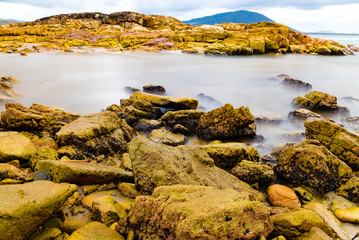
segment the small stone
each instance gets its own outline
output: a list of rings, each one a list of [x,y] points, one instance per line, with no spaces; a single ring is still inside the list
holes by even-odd
[[[232,219],[232,217],[228,216],[226,216],[226,221],[231,221]]]
[[[291,209],[298,208],[302,207],[301,206],[300,202],[297,196],[294,191],[290,188],[283,185],[275,184],[276,185],[271,185],[267,190],[269,198],[270,201],[272,205],[277,206],[287,207]]]
[[[38,171],[35,176],[35,177],[34,181],[45,180],[50,180],[51,182],[51,175],[50,175],[47,173],[43,171]]]
[[[354,207],[356,208],[341,209],[337,209],[334,213],[337,218],[343,221],[348,222],[359,223],[359,207]]]

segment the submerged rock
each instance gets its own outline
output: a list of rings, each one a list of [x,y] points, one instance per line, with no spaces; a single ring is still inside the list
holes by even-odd
[[[301,120],[305,121],[306,119],[312,117],[321,118],[323,117],[319,114],[318,114],[306,109],[297,109],[293,111],[292,111],[288,114],[288,118],[291,120]]]
[[[306,82],[296,79],[288,77],[286,77],[281,83],[282,85],[292,87],[299,88],[307,90],[310,90],[312,87],[312,85]]]
[[[129,214],[129,221],[130,229],[134,229],[140,239],[184,239],[255,239],[260,237],[261,235],[266,236],[273,230],[273,225],[269,216],[269,211],[262,203],[249,201],[245,193],[229,189],[221,190],[211,187],[199,186],[174,185],[176,186],[165,186],[156,188],[151,196],[141,196],[137,197],[134,205]],[[147,214],[150,210],[151,214]]]
[[[303,108],[318,110],[340,110],[346,112],[348,111],[348,108],[339,106],[337,104],[337,97],[329,94],[327,93],[316,91],[312,91],[303,97],[301,96],[294,99],[293,98],[293,103]]]
[[[58,184],[48,181],[35,181],[37,182],[15,185],[8,185],[0,186],[0,235],[2,239],[6,239],[19,240],[26,239],[53,214],[58,208],[76,189],[76,185],[64,184]]]
[[[256,131],[256,126],[254,123],[255,120],[248,107],[242,107],[235,109],[231,104],[227,104],[220,108],[215,109],[209,112],[202,115],[198,124],[197,131],[198,136],[205,139],[226,139],[246,136],[251,135],[255,135]]]

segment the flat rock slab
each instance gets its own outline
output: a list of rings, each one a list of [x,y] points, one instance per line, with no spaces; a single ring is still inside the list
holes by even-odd
[[[19,185],[6,185],[0,186],[0,239],[18,240],[27,239],[40,226],[48,219],[49,219],[52,214],[76,189],[76,185],[54,183],[50,181],[38,181]]]
[[[129,99],[140,99],[145,100],[151,103],[155,106],[166,108],[176,109],[177,110],[192,109],[196,109],[198,105],[198,100],[193,98],[184,98],[174,97],[164,96],[146,93],[140,92],[135,92],[131,98]]]
[[[30,160],[31,156],[36,152],[36,148],[35,147],[30,140],[21,134],[17,132],[0,132],[0,162],[7,162],[13,160]]]
[[[81,185],[102,184],[114,182],[114,183],[123,182],[133,182],[133,173],[120,168],[113,167],[90,163],[72,162],[66,161],[44,160],[43,161],[39,161],[36,167],[37,171],[43,171],[49,173],[52,177],[54,182],[67,182]]]

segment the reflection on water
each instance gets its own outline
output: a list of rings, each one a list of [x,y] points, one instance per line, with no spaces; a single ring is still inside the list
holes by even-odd
[[[100,111],[113,103],[119,104],[121,98],[130,97],[124,90],[125,85],[140,88],[147,84],[159,84],[166,87],[168,95],[196,97],[200,93],[212,97],[216,101],[202,101],[202,105],[208,110],[218,107],[218,103],[230,103],[236,107],[248,106],[254,115],[263,115],[286,119],[287,114],[292,110],[291,102],[293,98],[306,93],[306,91],[287,88],[280,85],[280,81],[271,78],[283,73],[312,84],[314,90],[324,91],[337,96],[339,104],[349,107],[352,115],[359,115],[359,102],[350,99],[359,99],[359,56],[329,57],[305,55],[222,57],[197,55],[187,55],[176,52],[165,53],[123,53],[115,54],[93,53],[52,53],[30,54],[26,57],[11,55],[0,55],[0,75],[14,75],[24,81],[14,87],[24,96],[18,101],[26,106],[37,103],[58,107],[83,114],[87,114]],[[289,141],[277,136],[284,133],[303,131],[302,124],[291,123],[286,121],[278,126],[260,124],[258,131],[266,139],[263,143],[273,145]]]

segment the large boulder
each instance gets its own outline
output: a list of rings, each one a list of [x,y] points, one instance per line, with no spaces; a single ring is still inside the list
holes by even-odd
[[[248,197],[242,192],[230,189],[220,190],[212,187],[200,186],[176,185],[172,186],[164,186],[156,188],[151,196],[138,196],[129,214],[129,222],[130,228],[134,230],[140,239],[207,239],[211,240],[220,239],[256,239],[261,236],[267,236],[273,229],[273,225],[270,219],[269,211],[262,203],[255,201],[249,201]]]
[[[200,118],[205,112],[201,110],[182,110],[178,111],[170,111],[164,114],[160,119],[160,120],[164,122],[166,126],[173,127],[178,124],[179,124],[187,128],[192,131],[194,131],[198,125],[198,123]]]
[[[226,139],[240,137],[250,135],[255,135],[256,131],[256,126],[254,122],[255,120],[248,107],[242,107],[235,109],[231,104],[227,104],[220,108],[215,109],[209,112],[202,115],[198,124],[197,131],[199,137],[206,139]]]
[[[43,224],[76,189],[76,185],[64,184],[58,184],[48,181],[38,181],[19,185],[6,185],[0,186],[0,233],[1,239],[7,239],[18,240],[27,239],[31,234],[35,232],[37,228]]]
[[[64,161],[46,160],[42,160],[37,163],[36,168],[37,171],[42,171],[46,172],[52,176],[53,181],[58,182],[67,182],[81,185],[102,184],[114,182],[116,183],[121,182],[133,182],[133,173],[120,168],[91,163],[87,163]]]
[[[299,186],[304,185],[315,189],[321,192],[326,192],[334,190],[343,182],[347,181],[352,175],[352,169],[332,154],[329,150],[322,146],[321,146],[319,142],[314,140],[306,140],[305,142],[299,143],[287,148],[280,154],[276,168],[280,176],[287,180],[291,184]]]
[[[324,119],[314,118],[308,118],[304,124],[306,131],[307,138],[314,139],[318,140],[321,144],[328,148],[333,154],[346,163],[355,170],[359,170],[359,135],[353,133],[348,131],[342,127],[330,121]]]
[[[198,100],[193,98],[185,98],[173,97],[158,95],[140,92],[136,92],[129,98],[132,99],[138,99],[145,100],[149,102],[155,106],[172,109],[179,110],[192,109],[196,109],[198,105]]]
[[[208,153],[208,154],[214,161],[216,165],[221,168],[230,169],[234,167],[243,160],[260,161],[260,156],[257,150],[253,146],[249,146],[244,143],[237,143],[233,142],[231,143],[227,143],[213,144],[196,146],[196,148],[203,150]]]
[[[294,99],[293,98],[293,103],[303,108],[311,109],[324,110],[337,110],[348,111],[347,107],[342,107],[337,105],[337,97],[333,95],[326,93],[318,91],[312,91],[304,96],[304,97],[300,96]]]
[[[213,186],[219,188],[230,188],[239,190],[251,197],[251,199],[261,200],[265,199],[261,193],[253,189],[247,184],[241,181],[234,176],[215,166],[214,162],[205,151],[195,148],[187,146],[183,146],[173,147],[155,143],[143,137],[136,137],[129,143],[129,151],[130,155],[137,188],[144,194],[151,194],[156,187],[166,185],[182,184],[189,185],[194,185]]]
[[[0,132],[0,162],[6,162],[14,160],[19,160],[26,161],[30,160],[32,156],[36,153],[36,148],[32,142],[28,138],[17,132]]]
[[[63,127],[55,134],[59,145],[62,146],[74,145],[83,151],[95,154],[109,154],[122,153],[127,151],[127,143],[132,137],[134,133],[132,128],[128,125],[124,119],[120,119],[113,111],[105,111],[104,112],[83,116],[68,124]]]

